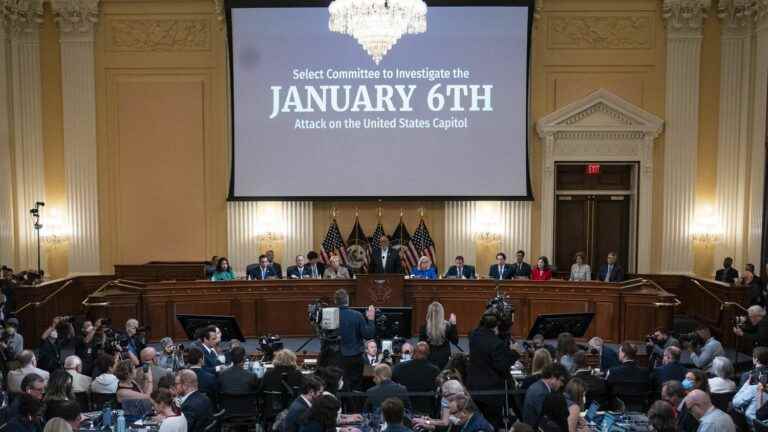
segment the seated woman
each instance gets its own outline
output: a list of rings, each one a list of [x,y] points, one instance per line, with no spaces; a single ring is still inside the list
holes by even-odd
[[[443,429],[451,426],[450,420],[449,403],[448,401],[455,395],[467,392],[458,380],[447,380],[442,384],[441,389],[442,397],[440,403],[440,418],[436,419],[425,417],[415,417],[413,420],[413,426],[417,429],[433,431],[437,428]]]
[[[347,268],[341,265],[341,258],[337,255],[333,255],[330,259],[328,267],[324,270],[323,277],[325,279],[350,279],[351,277],[349,272]]]
[[[303,383],[303,376],[297,365],[297,358],[294,352],[285,349],[275,352],[273,359],[273,368],[267,370],[260,384],[259,392],[269,391],[272,392],[282,392],[287,390],[283,382],[289,387],[294,390],[301,390]]]
[[[581,417],[580,413],[585,409],[586,397],[586,384],[579,378],[572,378],[565,387],[564,394],[566,400],[568,412],[567,422],[569,432],[584,431],[589,430],[586,421]]]
[[[133,364],[130,360],[124,360],[119,362],[115,370],[115,375],[119,381],[117,389],[117,400],[122,406],[125,411],[126,417],[134,419],[141,418],[151,410],[151,405],[150,398],[153,386],[153,378],[151,373],[144,374],[144,384],[143,388],[136,383],[136,370]]]
[[[539,348],[534,353],[531,363],[531,374],[523,379],[522,383],[520,384],[521,390],[525,390],[541,378],[541,373],[544,369],[552,364],[552,357],[549,351],[545,348]]]
[[[114,394],[117,392],[118,380],[114,374],[114,370],[117,364],[116,357],[105,353],[100,353],[95,361],[94,370],[95,375],[90,387],[91,393],[106,394]]]
[[[552,277],[552,272],[549,266],[548,258],[545,256],[541,256],[538,260],[535,268],[533,269],[531,277],[532,280],[540,280],[538,281],[550,280]]]
[[[558,361],[561,365],[567,369],[569,373],[574,372],[574,367],[573,356],[578,350],[575,339],[571,333],[565,332],[558,335],[557,345]]]
[[[235,273],[231,270],[228,259],[225,257],[220,257],[217,263],[216,270],[212,275],[211,280],[216,281],[221,281],[232,280],[236,279]]]
[[[73,378],[67,371],[60,369],[53,372],[50,376],[46,390],[44,399],[46,408],[44,418],[51,419],[55,417],[60,417],[60,409],[63,403],[67,401],[76,401],[72,388]]]
[[[729,393],[736,390],[736,384],[731,378],[734,373],[734,368],[732,362],[726,357],[722,356],[718,356],[713,359],[712,366],[712,373],[716,376],[712,378],[709,378],[708,383],[711,393]]]
[[[151,397],[155,412],[157,413],[157,419],[160,423],[159,432],[186,432],[188,427],[187,420],[179,408],[175,405],[173,396],[169,390],[160,388],[152,393]]]
[[[583,252],[577,252],[575,255],[575,263],[571,266],[571,270],[569,280],[572,281],[586,281],[591,280],[591,270],[590,265],[585,263],[585,258]]]
[[[438,278],[435,270],[432,265],[432,262],[430,258],[426,256],[419,257],[419,259],[417,268],[412,270],[411,275],[409,275],[413,278],[434,280]]]

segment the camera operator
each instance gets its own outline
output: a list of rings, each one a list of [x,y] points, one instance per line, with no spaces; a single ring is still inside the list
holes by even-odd
[[[38,366],[42,369],[51,372],[61,367],[61,341],[67,337],[64,333],[72,334],[74,331],[69,317],[63,317],[59,316],[54,318],[51,325],[44,332],[41,337],[42,341],[38,351],[39,359]],[[60,330],[63,332],[60,338],[60,334]]]
[[[649,367],[652,368],[661,366],[664,353],[665,350],[670,347],[681,347],[679,340],[670,335],[669,331],[661,327],[656,329],[653,333],[647,336],[646,348],[646,352],[649,356]]]
[[[87,320],[82,323],[80,334],[75,337],[74,348],[75,355],[81,359],[82,363],[82,372],[86,375],[90,376],[92,371],[96,355],[96,342],[95,337],[97,329],[91,320]],[[96,323],[100,326],[102,321],[97,319]]]
[[[711,333],[709,327],[703,324],[699,324],[693,334],[686,335],[680,339],[688,339],[685,344],[686,349],[691,353],[690,360],[698,368],[707,371],[711,368],[711,363],[716,356],[724,355],[724,351],[721,343],[714,338]]]
[[[15,358],[24,348],[24,337],[18,332],[19,322],[17,318],[11,318],[7,320],[6,319],[4,332],[0,341],[0,347],[5,353],[7,359],[9,360]]]
[[[763,388],[768,385],[768,348],[764,347],[756,347],[753,351],[753,359],[754,369],[748,374],[748,378],[733,398],[732,403],[734,408],[740,411],[746,416],[750,423],[756,418],[756,412],[760,407],[760,401],[765,400],[768,395]]]
[[[362,378],[364,365],[363,360],[363,342],[374,337],[375,333],[375,310],[373,306],[369,306],[365,317],[359,312],[349,308],[349,296],[346,290],[340,289],[334,293],[334,302],[339,309],[339,329],[341,352],[340,366],[344,371],[344,381],[347,386],[347,390],[362,390]]]
[[[765,319],[766,313],[765,309],[757,304],[748,308],[748,321],[741,326],[737,326],[733,328],[733,332],[738,336],[743,337],[751,342],[753,347],[762,346],[768,347],[768,319]]]
[[[120,341],[124,354],[127,354],[134,366],[138,366],[140,364],[139,357],[139,353],[146,345],[143,337],[140,336],[140,333],[144,333],[145,329],[140,328],[138,320],[132,318],[126,321],[124,338]]]
[[[469,338],[470,357],[467,375],[468,388],[472,391],[476,390],[483,391],[492,390],[501,391],[505,390],[505,383],[510,375],[510,368],[519,358],[519,354],[512,348],[514,341],[506,342],[499,337],[499,320],[495,313],[486,312],[481,319],[479,327],[472,331]],[[475,397],[475,401],[480,409],[491,424],[498,428],[501,424],[505,398],[497,395]]]
[[[178,370],[184,367],[182,347],[178,347],[170,337],[165,337],[160,340],[161,353],[160,353],[158,363],[160,367],[174,371]]]

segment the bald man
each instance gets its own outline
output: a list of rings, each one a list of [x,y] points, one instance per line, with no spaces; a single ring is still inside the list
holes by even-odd
[[[211,402],[206,395],[198,391],[198,386],[197,375],[193,370],[185,369],[178,372],[175,377],[175,391],[180,401],[181,410],[187,421],[189,432],[203,432],[208,425],[213,414]]]
[[[401,362],[394,367],[392,380],[406,387],[409,392],[430,392],[434,390],[434,385],[436,378],[439,373],[439,369],[428,360],[430,350],[429,345],[425,342],[418,342],[413,350],[413,359],[405,362]],[[412,400],[413,407],[415,412],[428,414],[431,410],[433,399],[432,397],[413,397]]]
[[[735,432],[736,428],[730,416],[714,406],[708,394],[698,389],[690,392],[685,399],[685,404],[689,412],[698,420],[700,424],[697,432]]]
[[[160,378],[173,372],[171,370],[160,367],[157,353],[154,347],[147,347],[140,351],[140,361],[144,370],[147,368],[152,375],[153,391],[157,390]]]

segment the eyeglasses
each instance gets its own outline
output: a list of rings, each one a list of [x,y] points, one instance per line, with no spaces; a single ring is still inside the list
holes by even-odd
[[[403,351],[402,354],[409,354],[410,356],[411,352],[409,351]]]

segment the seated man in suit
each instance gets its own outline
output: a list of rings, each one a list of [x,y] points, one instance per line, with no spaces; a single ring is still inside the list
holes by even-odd
[[[258,379],[255,374],[243,368],[246,356],[245,349],[240,346],[236,346],[231,349],[229,355],[233,365],[220,373],[218,378],[219,386],[219,391],[224,394],[235,395],[253,393],[258,389]]]
[[[464,264],[464,256],[457,256],[455,259],[455,265],[451,266],[445,274],[445,278],[472,279],[476,279],[476,275],[474,266]]]
[[[203,432],[208,425],[213,415],[212,405],[208,397],[204,394],[198,391],[198,385],[197,376],[194,371],[187,369],[178,372],[175,377],[175,391],[177,396],[180,400],[180,407],[183,414],[187,421],[187,430],[190,432]]]
[[[393,368],[393,375],[392,379],[397,383],[404,385],[409,392],[432,392],[435,387],[435,382],[440,370],[428,360],[430,352],[429,345],[425,342],[418,342],[413,352],[413,358],[408,361],[402,361]],[[427,415],[431,414],[432,408],[433,397],[415,397],[413,401],[415,411]]]
[[[312,277],[311,270],[308,266],[305,265],[305,257],[302,255],[297,255],[295,259],[296,265],[287,267],[286,277],[289,279],[299,279],[310,278]]]
[[[203,355],[203,363],[202,367],[211,374],[215,374],[224,365],[219,356],[216,350],[216,346],[221,342],[221,334],[219,329],[213,325],[209,325],[197,331],[198,340],[192,345],[199,349]]]
[[[618,354],[614,349],[604,344],[604,341],[598,337],[594,337],[589,340],[588,345],[591,352],[600,355],[600,370],[605,371],[609,370],[612,368],[620,365]]]
[[[309,268],[310,276],[311,278],[316,279],[322,278],[325,269],[325,265],[320,260],[319,254],[314,250],[308,252],[306,256],[308,261],[307,266]]]
[[[512,265],[512,279],[530,279],[532,271],[531,267],[528,263],[524,262],[525,254],[524,250],[520,250],[516,252],[516,259]]]
[[[253,280],[262,280],[275,279],[279,278],[279,277],[274,268],[275,267],[270,266],[269,261],[266,255],[259,255],[259,264],[251,264],[247,266],[246,271],[248,277]]]
[[[289,407],[283,423],[282,432],[297,432],[300,427],[300,421],[302,417],[310,408],[314,400],[323,395],[324,389],[324,382],[314,375],[308,375],[303,377],[302,394],[293,401]]]
[[[635,360],[637,350],[634,344],[627,342],[621,344],[618,355],[622,364],[609,370],[606,380],[609,390],[615,397],[616,393],[616,387],[633,384],[640,389],[643,385],[650,387],[650,373],[648,368],[639,366]]]
[[[392,397],[400,399],[409,411],[410,409],[410,400],[407,395],[408,390],[403,386],[392,381],[392,372],[390,366],[385,363],[378,363],[374,369],[374,376],[373,380],[376,385],[366,391],[366,400],[365,404],[367,408],[374,412],[379,410],[382,402],[387,399]]]
[[[192,370],[197,376],[197,381],[199,390],[207,395],[213,395],[219,392],[219,384],[215,374],[203,368],[203,353],[198,347],[191,347],[185,354],[185,361],[191,371]]]
[[[274,261],[274,251],[272,250],[266,250],[265,254],[269,262],[270,267],[272,267],[277,276],[278,279],[282,279],[283,276],[281,264]]]
[[[606,263],[600,267],[597,280],[607,282],[623,282],[625,275],[623,268],[617,262],[617,254],[614,252],[610,252],[607,256]]]
[[[590,405],[592,401],[595,401],[603,407],[608,400],[609,396],[606,384],[601,378],[593,374],[587,363],[587,357],[584,351],[578,350],[573,356],[573,360],[574,372],[572,376],[580,378],[584,383],[587,389],[586,395],[587,401],[586,407]]]
[[[370,273],[401,273],[401,261],[398,251],[390,247],[390,240],[388,236],[385,235],[380,238],[379,242],[380,246],[372,250],[371,257]]]
[[[733,265],[733,257],[726,257],[723,262],[723,268],[716,271],[715,279],[718,281],[730,284],[732,284],[738,279],[739,275],[738,271],[732,267]]]
[[[660,390],[664,383],[668,381],[683,381],[688,370],[687,368],[680,364],[681,352],[680,348],[675,346],[671,346],[664,349],[662,359],[662,366],[655,368],[651,375],[652,384],[654,390]]]
[[[498,280],[505,279],[512,279],[512,267],[506,264],[506,256],[503,252],[499,252],[496,256],[497,264],[490,267],[489,272],[489,278]]]
[[[549,393],[560,391],[565,385],[569,378],[567,370],[561,364],[553,363],[543,369],[540,379],[533,384],[526,390],[522,412],[522,421],[529,425],[537,425],[541,416],[544,401]]]

